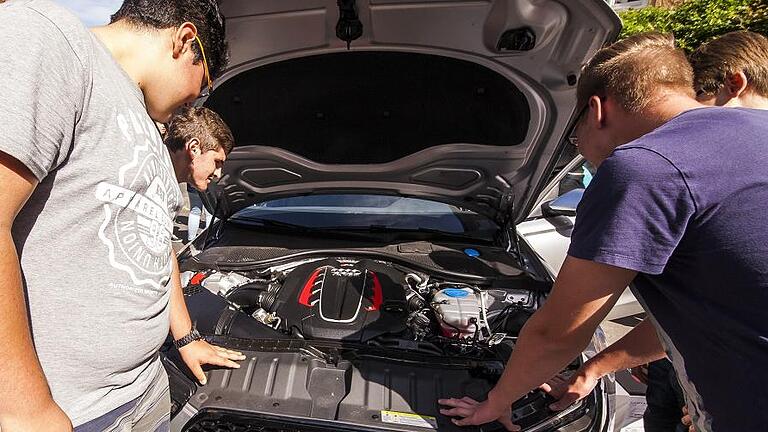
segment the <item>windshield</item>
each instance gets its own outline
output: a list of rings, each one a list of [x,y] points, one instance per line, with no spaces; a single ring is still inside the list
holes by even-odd
[[[491,241],[500,227],[486,217],[452,205],[428,200],[393,196],[349,194],[317,195],[295,197],[272,200],[245,208],[233,215],[230,221],[245,224],[252,222],[267,220],[314,229],[331,229],[355,231],[376,229],[378,231],[433,231],[437,234],[442,233],[463,235],[474,238]]]

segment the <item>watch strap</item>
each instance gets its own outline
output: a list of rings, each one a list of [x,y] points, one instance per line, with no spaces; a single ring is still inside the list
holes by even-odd
[[[203,339],[202,335],[198,331],[193,325],[192,330],[186,335],[179,339],[174,341],[175,348],[181,348],[185,346],[194,341]]]

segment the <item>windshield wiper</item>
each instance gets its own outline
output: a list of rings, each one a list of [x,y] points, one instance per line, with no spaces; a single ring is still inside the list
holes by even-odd
[[[312,227],[260,217],[240,217],[228,219],[228,222],[262,227],[297,233],[307,233],[349,237],[355,239],[366,240],[389,241],[396,239],[416,237],[425,240],[438,238],[444,240],[450,240],[464,242],[487,244],[494,243],[491,239],[484,238],[457,233],[452,233],[436,229],[420,227],[412,228],[405,228],[389,227],[385,225],[351,226],[317,227]],[[373,235],[364,236],[358,233],[368,233]]]
[[[238,217],[231,218],[227,221],[240,225],[247,225],[272,229],[277,231],[294,233],[299,234],[317,234],[348,238],[354,240],[381,241],[380,237],[376,236],[358,234],[344,229],[340,229],[333,227],[313,227],[285,222],[267,218],[255,217]]]
[[[301,232],[314,231],[319,229],[302,225],[265,218],[253,217],[233,217],[228,220],[228,222],[241,223],[248,225],[255,225],[273,228],[279,228],[292,230],[296,230]]]
[[[366,227],[341,227],[335,228],[347,231],[363,231],[373,233],[392,234],[397,238],[413,236],[423,236],[431,238],[438,238],[446,240],[450,240],[477,243],[492,243],[492,240],[458,233],[452,233],[436,229],[420,227],[416,228],[403,228],[389,227],[382,225],[370,225]]]

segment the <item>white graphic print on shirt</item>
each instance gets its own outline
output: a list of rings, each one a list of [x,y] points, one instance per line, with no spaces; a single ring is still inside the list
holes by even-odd
[[[112,266],[128,273],[134,284],[151,286],[161,291],[167,283],[170,272],[170,239],[173,228],[172,216],[179,204],[175,177],[169,157],[154,124],[143,116],[128,111],[127,115],[120,114],[116,116],[119,129],[126,140],[135,144],[132,161],[119,169],[119,184],[104,182],[99,183],[95,192],[96,197],[104,202],[105,219],[100,228],[99,237],[109,250],[109,261]]]

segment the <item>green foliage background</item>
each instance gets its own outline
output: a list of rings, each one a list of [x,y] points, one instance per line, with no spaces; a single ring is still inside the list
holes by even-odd
[[[634,34],[654,30],[674,34],[679,46],[689,52],[693,51],[702,43],[727,32],[738,30],[751,30],[768,36],[768,0],[688,0],[674,8],[649,7],[624,11],[620,14],[623,24],[620,39]]]

